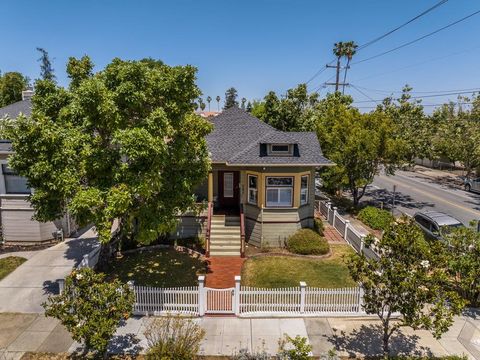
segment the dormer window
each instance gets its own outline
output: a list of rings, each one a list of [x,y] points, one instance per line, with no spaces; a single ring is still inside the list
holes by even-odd
[[[293,146],[290,144],[269,144],[269,155],[293,155]]]

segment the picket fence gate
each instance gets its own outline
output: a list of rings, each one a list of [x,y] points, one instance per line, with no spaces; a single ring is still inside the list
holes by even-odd
[[[160,288],[141,286],[137,286],[132,282],[128,282],[135,294],[134,315],[143,315],[184,314],[194,316],[202,316],[210,314],[229,314],[241,317],[270,316],[290,316],[294,317],[309,316],[365,316],[362,306],[362,289],[358,287],[332,289],[308,287],[305,282],[300,282],[299,287],[279,288],[258,288],[241,286],[241,276],[235,276],[235,287],[224,289],[216,289],[205,287],[205,276],[199,276],[199,287],[171,288]]]

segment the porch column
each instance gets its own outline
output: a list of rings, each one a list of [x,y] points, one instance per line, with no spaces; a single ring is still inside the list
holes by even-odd
[[[213,201],[213,173],[211,170],[208,174],[208,201],[211,202]]]

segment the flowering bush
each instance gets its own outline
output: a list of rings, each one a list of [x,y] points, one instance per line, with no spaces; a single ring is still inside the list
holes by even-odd
[[[133,291],[126,285],[118,281],[106,282],[104,274],[95,272],[91,269],[86,268],[79,270],[74,270],[65,280],[65,287],[62,294],[55,296],[50,296],[46,302],[41,305],[45,308],[45,315],[59,319],[69,332],[74,340],[84,343],[86,350],[95,350],[101,353],[106,353],[108,342],[115,332],[121,320],[126,320],[131,314],[134,301]]]

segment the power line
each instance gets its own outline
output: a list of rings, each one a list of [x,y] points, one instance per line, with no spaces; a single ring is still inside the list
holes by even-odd
[[[422,36],[418,38],[408,42],[389,50],[385,51],[381,53],[353,63],[352,64],[352,65],[361,63],[380,57],[400,49],[415,43],[433,35],[466,20],[480,13],[480,9],[458,20],[438,29],[432,32]]]
[[[442,106],[447,104],[448,106],[448,103],[440,103],[436,104],[420,104],[419,106],[425,107]],[[377,105],[372,105],[370,106],[363,106],[355,107],[358,109],[373,109],[377,107]],[[467,102],[452,102],[456,105],[472,105],[471,103]]]
[[[480,91],[480,88],[469,88],[465,89],[458,89],[448,90],[426,91],[411,91],[410,94],[433,94],[450,93],[452,92],[456,94],[460,92],[473,92]],[[401,90],[390,91],[388,90],[373,89],[355,85],[358,88],[363,89],[368,91],[372,91],[382,93],[388,94],[399,93],[403,93],[403,91]]]
[[[441,0],[433,6],[424,11],[406,22],[399,26],[378,37],[373,39],[362,45],[357,49],[357,51],[361,50],[379,41],[395,32],[411,23],[416,20],[427,14],[445,3],[449,0]],[[325,66],[319,69],[305,84],[308,84],[325,71],[328,67],[330,65],[336,60],[333,59]]]
[[[416,20],[432,11],[442,5],[446,3],[448,0],[442,0],[434,5],[406,22],[401,25],[370,41],[360,46],[357,50],[358,51],[359,51],[381,40],[390,35],[409,24]]]
[[[355,86],[355,85],[352,84],[351,86],[357,91],[369,99],[371,100],[369,101],[365,101],[368,102],[372,102],[372,101],[376,103],[378,103],[378,101],[372,98],[368,95],[366,94]]]
[[[419,96],[411,96],[410,99],[420,99],[436,97],[440,97],[444,96],[455,95],[470,94],[476,91],[469,91],[453,92],[440,94],[436,94]],[[375,102],[380,102],[384,100],[385,99],[376,99],[376,100],[369,97],[371,100],[354,101],[354,103],[358,103]]]

